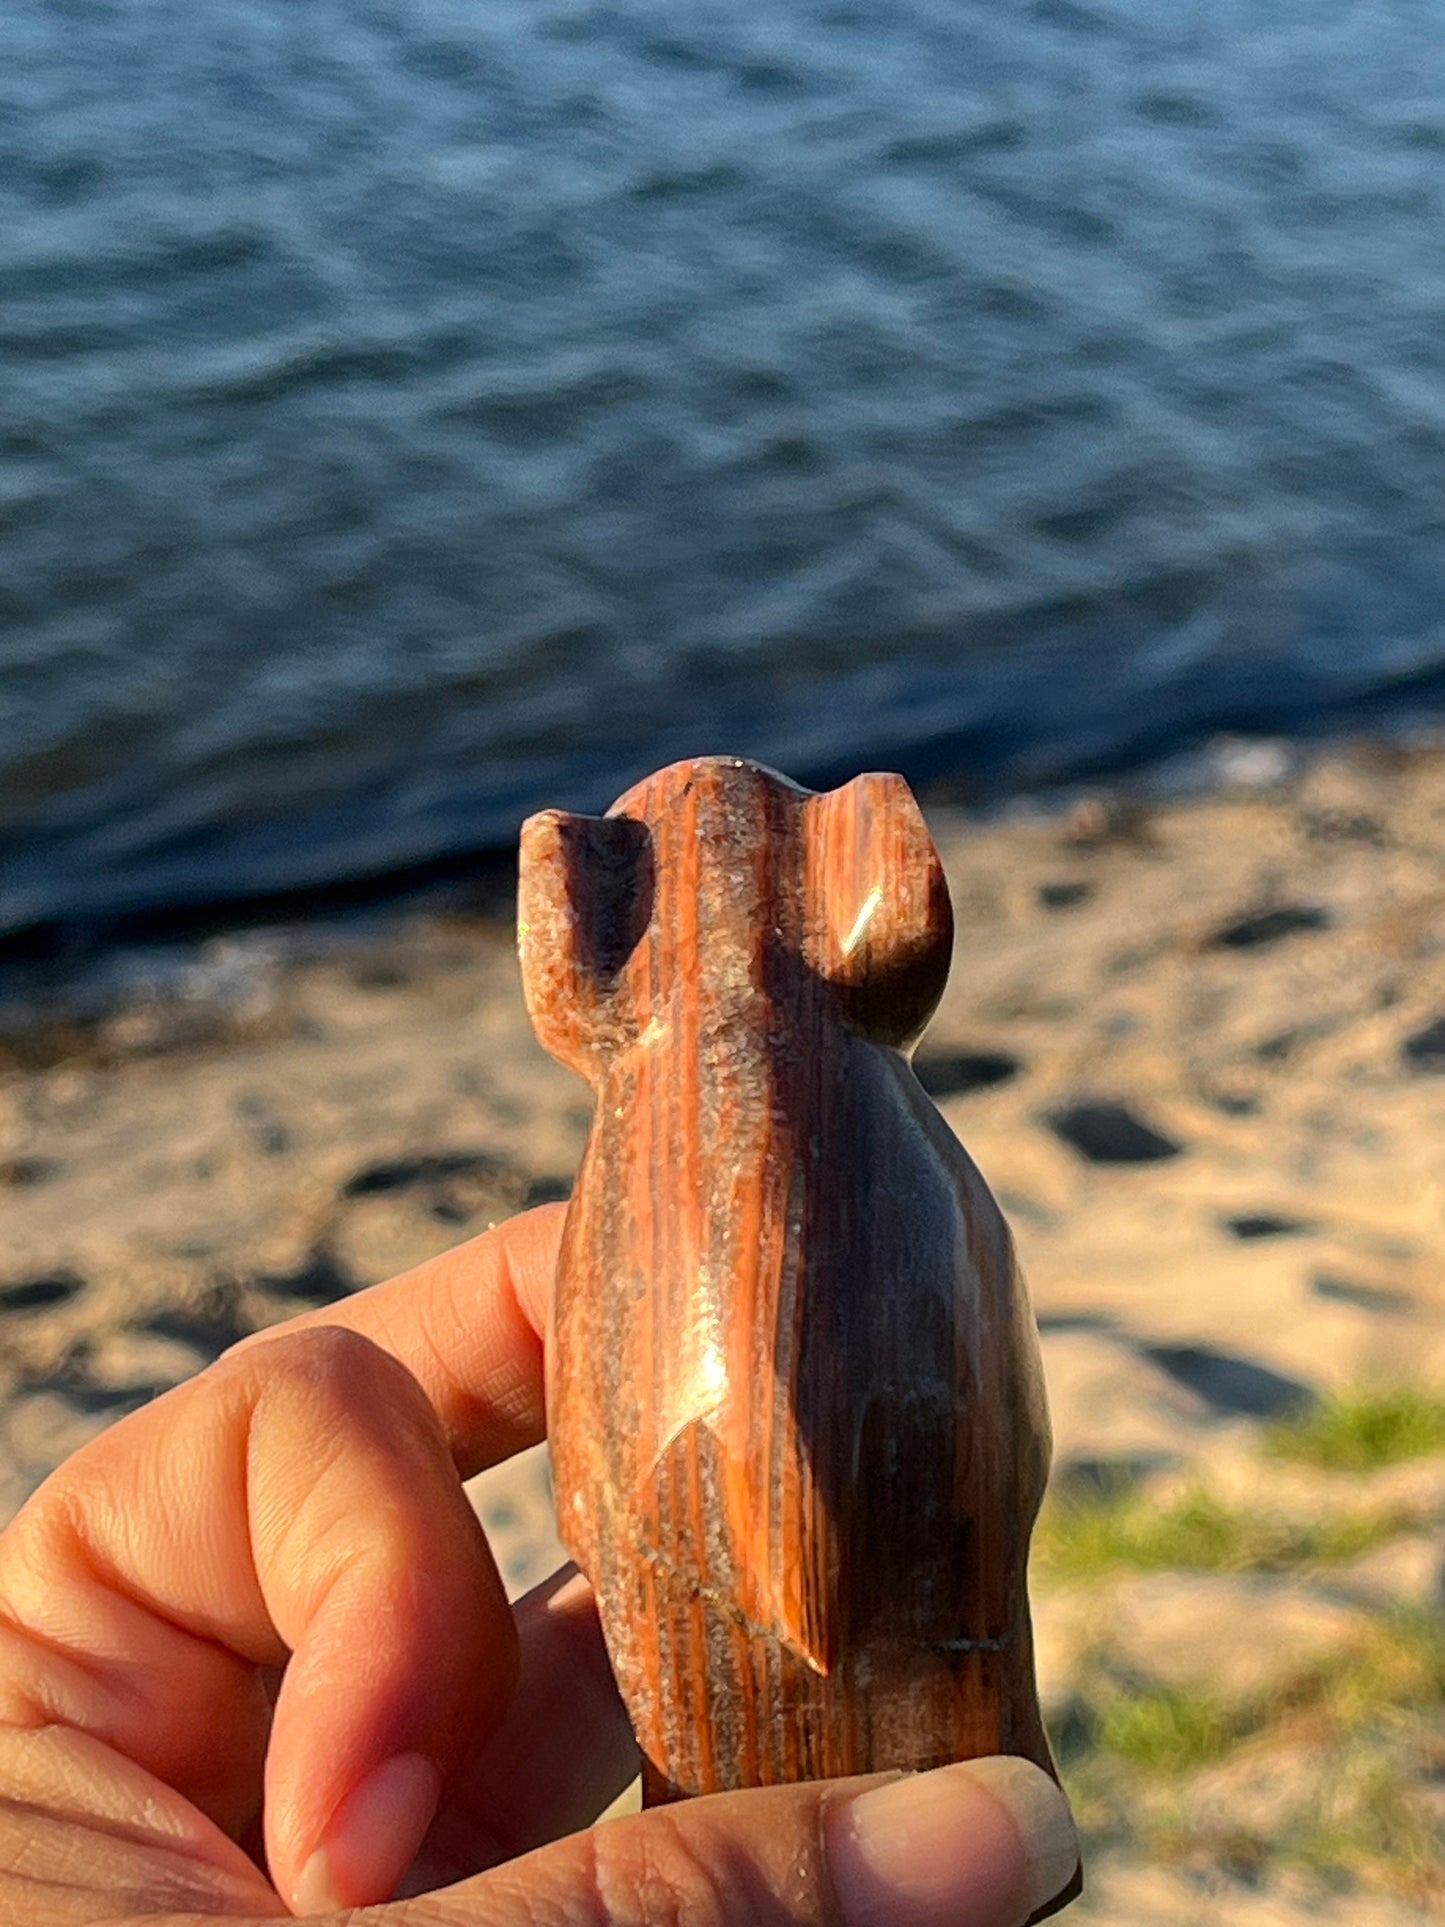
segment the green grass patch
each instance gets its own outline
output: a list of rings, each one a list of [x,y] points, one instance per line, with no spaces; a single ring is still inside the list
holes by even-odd
[[[1392,1725],[1414,1730],[1424,1716],[1445,1711],[1445,1623],[1437,1612],[1423,1609],[1397,1612],[1382,1621],[1359,1650],[1343,1655],[1305,1688],[1319,1708],[1337,1740],[1358,1735],[1377,1735]]]
[[[1043,1512],[1035,1542],[1040,1567],[1061,1578],[1091,1580],[1115,1570],[1186,1570],[1220,1572],[1279,1571],[1306,1564],[1349,1560],[1392,1537],[1411,1522],[1395,1511],[1298,1520],[1229,1504],[1202,1490],[1163,1504],[1132,1493],[1083,1502],[1054,1501]]]
[[[1438,1894],[1445,1885],[1445,1839],[1430,1789],[1445,1775],[1445,1623],[1437,1612],[1410,1608],[1383,1617],[1369,1638],[1294,1681],[1281,1694],[1228,1706],[1205,1691],[1168,1690],[1100,1674],[1053,1737],[1088,1850],[1113,1849],[1154,1859],[1268,1872],[1291,1868],[1335,1892],[1362,1884],[1412,1895]],[[1246,1791],[1230,1806],[1219,1781],[1204,1808],[1194,1799],[1192,1774],[1222,1765],[1243,1745],[1259,1749],[1255,1761],[1278,1761],[1264,1776],[1272,1791],[1283,1773],[1285,1794],[1257,1816]]]
[[[1278,1457],[1333,1470],[1365,1471],[1445,1450],[1445,1395],[1413,1387],[1337,1394],[1296,1417],[1273,1426],[1266,1436],[1269,1449]]]
[[[1119,1695],[1100,1709],[1095,1737],[1098,1750],[1150,1773],[1172,1775],[1187,1772],[1221,1758],[1234,1744],[1239,1732],[1223,1708],[1208,1694],[1162,1689]]]
[[[1438,1895],[1445,1872],[1445,1846],[1437,1821],[1421,1797],[1417,1778],[1392,1759],[1367,1759],[1345,1761],[1323,1792],[1317,1812],[1280,1842],[1260,1842],[1282,1866],[1294,1867],[1337,1888],[1341,1874],[1423,1900]]]

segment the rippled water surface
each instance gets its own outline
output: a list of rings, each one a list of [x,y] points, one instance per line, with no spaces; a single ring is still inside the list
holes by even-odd
[[[694,748],[735,748],[818,777],[877,761],[987,789],[1153,752],[1206,732],[1445,705],[1445,34],[1433,0],[1088,0],[803,0],[701,5],[682,0],[3,0],[0,55],[0,929],[382,871],[504,839],[539,800],[599,805],[641,770]]]

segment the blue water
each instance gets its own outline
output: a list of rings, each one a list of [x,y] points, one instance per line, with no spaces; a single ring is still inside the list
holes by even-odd
[[[505,840],[538,802],[601,806],[640,771],[696,748],[736,749],[819,779],[883,762],[979,795],[1154,754],[1221,729],[1288,729],[1445,707],[1445,35],[1435,0],[788,0],[627,0],[3,0],[0,25],[0,932],[383,873]]]

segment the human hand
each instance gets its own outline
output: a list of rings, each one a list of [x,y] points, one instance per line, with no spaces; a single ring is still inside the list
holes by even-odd
[[[1063,1796],[1027,1762],[990,1760],[914,1777],[769,1789],[670,1806],[582,1832],[631,1778],[637,1761],[584,1580],[563,1573],[512,1609],[460,1481],[543,1435],[542,1343],[562,1209],[551,1206],[512,1221],[401,1278],[243,1342],[200,1375],[117,1424],[66,1461],[0,1536],[0,1927],[196,1927],[219,1918],[234,1927],[397,1899],[370,1916],[381,1927],[743,1927],[1017,1927],[1073,1873],[1077,1849]]]

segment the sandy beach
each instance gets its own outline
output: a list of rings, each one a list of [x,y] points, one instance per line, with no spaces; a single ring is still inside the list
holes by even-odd
[[[999,1195],[1014,1227],[1040,1322],[1056,1435],[1055,1494],[1039,1546],[1035,1595],[1044,1689],[1061,1764],[1089,1838],[1089,1890],[1077,1916],[1139,1927],[1336,1920],[1372,1927],[1435,1919],[1445,1860],[1445,1441],[1385,1439],[1354,1465],[1307,1433],[1310,1414],[1390,1391],[1425,1409],[1445,1392],[1445,749],[1362,746],[1249,762],[1211,794],[1162,800],[1106,791],[977,820],[943,805],[928,811],[952,887],[959,934],[949,991],[916,1057],[919,1074]],[[524,1206],[566,1195],[587,1128],[590,1095],[531,1038],[505,919],[415,912],[317,933],[236,932],[200,947],[184,991],[0,1036],[0,1519],[80,1440],[207,1363],[238,1336],[396,1273]],[[544,1465],[536,1455],[486,1477],[479,1499],[514,1589],[557,1562]]]

